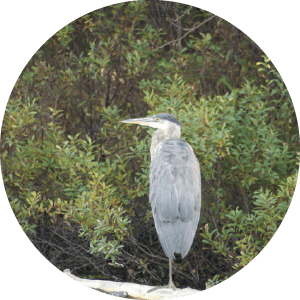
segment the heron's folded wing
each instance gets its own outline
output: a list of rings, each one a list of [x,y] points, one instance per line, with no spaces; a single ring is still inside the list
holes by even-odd
[[[195,212],[200,212],[201,196],[200,189],[201,189],[199,164],[196,158],[191,151],[189,145],[183,141],[179,140],[168,140],[163,145],[159,153],[151,163],[150,182],[150,201],[155,214],[158,214],[161,221],[175,222],[179,218],[184,222],[192,219]]]
[[[192,244],[200,216],[201,194],[200,171],[199,164],[190,146],[182,140],[169,140],[164,143],[155,159],[151,162],[150,183],[150,199],[152,210],[157,232],[162,246],[165,253],[169,258],[174,258],[174,253],[181,253],[183,258],[188,252]]]

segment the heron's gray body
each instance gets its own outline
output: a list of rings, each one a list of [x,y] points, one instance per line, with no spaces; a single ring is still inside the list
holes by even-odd
[[[154,221],[161,245],[165,253],[170,259],[174,259],[174,253],[180,253],[182,258],[186,256],[192,244],[200,217],[201,199],[201,183],[199,163],[191,147],[185,141],[177,139],[169,139],[158,145],[159,149],[155,153],[151,163],[150,172],[150,199]]]
[[[151,203],[153,217],[160,242],[165,253],[170,258],[169,269],[169,288],[175,288],[172,279],[172,261],[175,257],[174,253],[181,254],[182,258],[186,256],[191,247],[200,217],[201,201],[201,187],[200,168],[199,163],[190,145],[180,138],[181,132],[181,126],[178,120],[174,116],[167,114],[159,114],[155,116],[144,118],[126,120],[121,122],[143,125],[159,129],[153,133],[150,152],[151,152],[150,181],[150,192],[149,199]]]

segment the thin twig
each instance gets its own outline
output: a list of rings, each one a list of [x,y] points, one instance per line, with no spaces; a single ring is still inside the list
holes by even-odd
[[[189,11],[187,11],[180,16],[175,20],[173,21],[175,22],[183,17],[184,15],[189,14],[190,10],[194,7],[191,6],[188,10]]]
[[[169,42],[160,47],[157,48],[151,51],[157,51],[155,50],[161,49],[170,44],[173,44],[177,42],[182,40],[184,38],[189,34],[200,27],[201,26],[215,17],[215,15],[213,15],[213,16],[203,22],[197,26],[193,28],[180,38]]]

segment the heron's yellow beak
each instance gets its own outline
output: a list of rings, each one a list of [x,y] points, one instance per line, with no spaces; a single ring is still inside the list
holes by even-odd
[[[150,126],[151,122],[152,123],[156,121],[151,118],[138,118],[134,119],[129,119],[121,121],[123,123],[136,124],[141,125]]]

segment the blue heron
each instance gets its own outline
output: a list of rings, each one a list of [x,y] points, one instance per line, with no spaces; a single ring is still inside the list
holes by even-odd
[[[153,134],[151,143],[150,190],[149,199],[151,204],[154,221],[157,233],[164,252],[169,259],[169,284],[165,287],[175,289],[172,279],[172,261],[175,257],[174,253],[181,254],[182,258],[186,256],[190,249],[193,242],[198,223],[200,218],[201,200],[201,180],[199,163],[191,146],[186,142],[180,138],[181,134],[181,125],[177,119],[172,115],[166,113],[162,113],[150,117],[124,120],[123,123],[129,123],[148,126],[157,129]],[[150,292],[159,287],[147,291]]]

